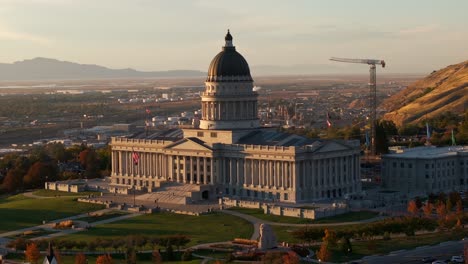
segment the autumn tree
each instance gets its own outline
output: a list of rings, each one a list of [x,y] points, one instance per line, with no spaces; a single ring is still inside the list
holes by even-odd
[[[55,167],[50,163],[39,162],[35,162],[29,169],[27,173],[24,177],[23,181],[26,188],[38,188],[43,186],[46,181],[53,181],[57,180],[57,173]]]
[[[154,264],[158,264],[162,263],[162,257],[158,250],[154,249],[152,253],[152,263]]]
[[[62,260],[62,255],[59,249],[58,248],[54,248],[54,255],[57,262],[57,264],[61,264],[63,263]]]
[[[460,200],[459,199],[456,203],[456,210],[457,214],[462,214],[464,210],[462,201]]]
[[[99,163],[97,155],[94,149],[86,149],[82,151],[81,151],[79,155],[79,160],[81,164],[85,169],[85,173],[84,176],[88,178],[95,178],[100,177],[99,167]]]
[[[439,202],[436,209],[438,215],[441,219],[445,218],[445,217],[447,213],[446,207],[444,203],[443,202]]]
[[[331,246],[335,246],[337,242],[337,238],[336,234],[333,230],[325,229],[324,231],[325,235],[322,240],[323,240],[323,242]]]
[[[29,244],[28,244],[25,252],[25,256],[27,261],[34,264],[38,264],[37,263],[40,257],[40,253],[38,248],[36,244],[35,243],[31,243]]]
[[[417,206],[416,201],[412,200],[408,203],[407,211],[413,215],[414,215],[418,214],[419,210]]]
[[[96,264],[113,264],[113,262],[112,257],[108,254],[104,255],[97,256],[99,257],[96,260]]]
[[[7,192],[14,192],[20,189],[22,189],[23,185],[23,174],[22,170],[15,168],[9,170],[8,171],[3,181],[2,185],[2,189]]]
[[[331,253],[328,247],[329,247],[327,243],[322,243],[319,250],[316,252],[317,258],[320,261],[325,262],[331,259]]]
[[[427,202],[423,207],[423,211],[425,216],[428,217],[430,217],[432,214],[433,208],[434,210],[434,205],[431,203]]]
[[[78,253],[75,257],[75,262],[73,263],[78,264],[86,264],[86,256],[82,253]]]
[[[282,263],[287,264],[298,264],[300,263],[300,259],[298,255],[298,254],[293,251],[288,251],[287,253],[282,256]]]

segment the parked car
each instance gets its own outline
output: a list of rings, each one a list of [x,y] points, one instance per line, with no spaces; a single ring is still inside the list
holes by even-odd
[[[464,263],[464,259],[462,255],[461,257],[460,255],[458,256],[452,256],[451,258],[451,262],[460,263]]]
[[[447,262],[443,260],[435,260],[437,261],[433,261],[432,264],[447,264]]]

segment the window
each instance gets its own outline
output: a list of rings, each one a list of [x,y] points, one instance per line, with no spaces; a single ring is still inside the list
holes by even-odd
[[[212,138],[216,138],[217,137],[217,133],[215,132],[211,132],[210,135]]]
[[[197,132],[197,137],[204,137],[204,133],[202,132]]]
[[[412,168],[412,164],[410,164],[412,163],[408,164],[408,168]]]
[[[288,199],[288,194],[286,193],[284,193],[284,198],[283,196],[284,199],[283,200],[287,201]]]
[[[405,167],[403,162],[402,164],[401,162],[400,167],[403,168]]]

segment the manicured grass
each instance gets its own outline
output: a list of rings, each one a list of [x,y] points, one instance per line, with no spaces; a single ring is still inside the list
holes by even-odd
[[[52,190],[41,189],[33,192],[34,195],[46,197],[55,197],[60,196],[58,197],[65,196],[72,196],[76,197],[79,196],[96,195],[100,195],[100,193],[98,192],[81,192],[77,193],[69,192],[58,191]]]
[[[363,220],[373,218],[379,215],[377,213],[368,211],[350,212],[343,214],[324,218],[315,220],[307,219],[285,216],[267,215],[263,213],[263,209],[254,209],[246,208],[234,207],[229,209],[235,211],[253,216],[266,221],[281,223],[300,224],[309,224],[332,223],[347,222]]]
[[[125,215],[129,214],[127,212],[119,211],[112,211],[110,212],[109,212],[94,216],[89,216],[76,219],[76,220],[83,221],[90,223],[109,219]]]
[[[98,238],[106,239],[107,238],[116,238],[132,235],[161,236],[179,234],[188,236],[191,240],[188,246],[204,243],[231,240],[235,238],[249,238],[253,232],[253,227],[249,222],[237,217],[221,213],[216,213],[198,216],[192,216],[161,212],[163,213],[159,213],[139,216],[111,223],[96,226],[87,231],[80,232],[63,238],[81,241],[89,241]]]
[[[0,233],[34,226],[42,224],[42,220],[49,221],[59,219],[95,210],[104,209],[103,205],[90,204],[77,202],[73,197],[64,197],[45,199],[26,198],[21,194],[0,199],[0,210],[1,214],[0,221]]]
[[[347,222],[351,222],[370,219],[378,216],[379,214],[375,212],[367,211],[360,211],[358,212],[350,212],[339,215],[327,217],[316,220],[315,220],[311,223],[332,223]]]

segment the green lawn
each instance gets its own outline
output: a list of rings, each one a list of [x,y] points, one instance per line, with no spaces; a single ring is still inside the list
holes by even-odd
[[[221,213],[216,213],[198,216],[192,216],[169,213],[159,213],[139,216],[111,223],[96,226],[87,231],[80,232],[63,238],[78,241],[87,241],[98,238],[104,239],[121,237],[129,235],[136,235],[159,236],[179,234],[188,236],[191,240],[188,246],[194,245],[202,243],[231,240],[235,238],[249,238],[253,232],[253,227],[249,222],[237,217]]]
[[[378,216],[378,213],[368,211],[352,212],[345,213],[340,215],[323,218],[316,220],[306,219],[286,216],[268,215],[264,214],[262,209],[254,209],[246,208],[235,207],[228,209],[253,216],[266,221],[281,223],[300,224],[308,224],[331,223],[346,222],[363,220],[372,218]]]
[[[47,197],[66,196],[75,196],[73,197],[79,196],[96,195],[100,195],[100,192],[81,192],[77,193],[69,192],[58,191],[52,190],[41,189],[33,192],[34,195]]]
[[[85,203],[80,203],[71,197],[64,197],[45,199],[26,198],[21,194],[16,196],[5,197],[0,199],[0,210],[1,214],[0,221],[0,233],[38,225],[42,224],[43,220],[49,221],[75,215],[104,208],[104,206],[100,205]]]
[[[100,215],[92,216],[88,216],[76,219],[76,220],[83,221],[90,223],[109,219],[125,215],[129,214],[127,212],[119,211],[111,211]]]

